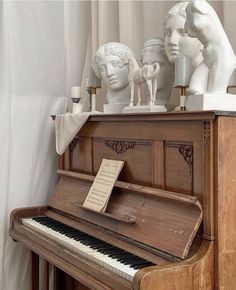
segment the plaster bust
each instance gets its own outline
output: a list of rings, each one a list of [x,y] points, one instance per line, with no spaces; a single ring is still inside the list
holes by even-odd
[[[165,19],[164,24],[164,40],[166,52],[168,58],[171,63],[174,64],[176,57],[180,55],[185,55],[190,56],[193,68],[194,69],[198,64],[202,62],[202,55],[201,51],[202,49],[202,45],[198,39],[189,37],[185,30],[185,24],[186,14],[185,10],[189,2],[181,2],[174,5],[168,12]]]
[[[143,68],[147,65],[153,65],[158,62],[160,69],[157,80],[157,86],[155,98],[155,104],[164,106],[168,104],[173,84],[174,76],[174,72],[173,67],[169,61],[167,57],[164,44],[164,40],[159,37],[154,37],[144,42],[144,47],[142,52],[141,61]]]
[[[211,5],[204,0],[195,0],[194,2],[190,2],[186,9],[186,19],[185,28],[189,36],[199,40],[204,45],[203,54],[204,60],[198,67],[193,74],[194,79],[205,78],[206,87],[205,91],[210,92],[225,93],[231,76],[236,66],[236,58],[227,36],[217,15]]]
[[[115,42],[110,42],[100,47],[96,52],[94,61],[93,68],[97,76],[101,78],[104,82],[107,88],[107,98],[108,104],[114,105],[116,104],[124,107],[129,103],[130,97],[130,91],[128,75],[129,75],[129,61],[133,54],[130,48],[123,44]]]

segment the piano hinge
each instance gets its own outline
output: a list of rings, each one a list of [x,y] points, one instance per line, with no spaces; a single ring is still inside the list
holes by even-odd
[[[204,234],[201,236],[203,240],[214,241],[215,241],[215,236],[207,235],[208,234]]]

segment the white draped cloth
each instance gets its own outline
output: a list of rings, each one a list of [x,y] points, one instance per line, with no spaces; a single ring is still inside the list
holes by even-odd
[[[73,113],[60,114],[56,115],[55,120],[56,143],[56,150],[59,155],[63,154],[70,143],[86,122],[90,115],[97,114],[94,112],[82,112],[84,113],[71,114]]]

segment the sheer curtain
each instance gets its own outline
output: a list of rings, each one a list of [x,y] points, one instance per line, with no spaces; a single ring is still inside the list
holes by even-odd
[[[1,65],[0,74],[0,163],[0,250],[0,290],[26,290],[27,256],[27,251],[17,243],[13,242],[8,236],[9,218],[11,210],[18,207],[45,204],[47,197],[53,190],[56,180],[56,159],[54,139],[54,129],[50,114],[65,111],[65,104],[66,74],[64,40],[64,9],[63,2],[40,2],[2,1],[1,5],[0,46],[0,61]]]

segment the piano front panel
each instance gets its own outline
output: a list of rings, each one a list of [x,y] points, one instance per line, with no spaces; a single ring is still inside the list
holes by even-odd
[[[173,142],[169,141],[165,143],[165,189],[167,190],[180,192],[189,195],[193,195],[194,191],[193,176],[193,143],[177,142]]]
[[[153,182],[153,163],[152,159],[153,155],[153,140],[139,140],[115,139],[93,138],[93,176],[97,173],[101,164],[103,158],[118,160],[125,160],[126,163],[119,177],[119,180],[149,186],[151,186]],[[143,174],[145,171],[145,175]]]
[[[87,122],[69,147],[69,152],[66,164],[62,169],[76,171],[96,175],[103,158],[108,158],[122,160],[126,162],[119,178],[119,180],[150,186],[183,193],[189,195],[196,195],[202,199],[204,188],[204,174],[202,170],[204,166],[204,122],[177,121],[161,122],[144,122],[140,123],[132,122],[132,117],[130,122],[113,122]]]

